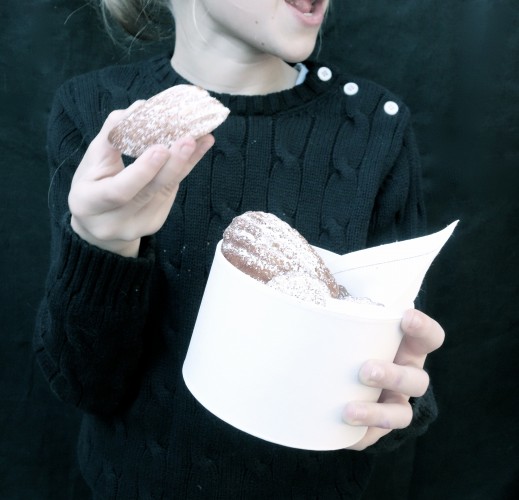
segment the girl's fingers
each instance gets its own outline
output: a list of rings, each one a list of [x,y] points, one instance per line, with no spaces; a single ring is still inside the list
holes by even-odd
[[[69,197],[69,205],[72,212],[77,216],[99,215],[119,208],[129,204],[148,185],[159,170],[165,164],[169,157],[169,151],[163,147],[146,153],[132,165],[126,168],[122,166],[118,168],[99,165],[96,170],[88,173],[77,170]]]
[[[180,183],[191,171],[206,153],[214,145],[214,137],[209,134],[196,140],[190,137],[183,138],[172,144],[169,149],[171,154],[170,160],[164,169],[161,170],[153,181],[154,186],[157,191],[164,190],[166,193],[176,188]]]
[[[364,426],[368,427],[366,434],[361,440],[348,448],[352,450],[362,451],[375,443],[394,429],[404,428],[410,425],[413,417],[413,412],[407,397],[390,391],[383,391],[378,403],[355,402],[351,402],[346,405],[343,412],[343,421],[349,425],[358,426]]]
[[[356,450],[362,450],[375,443],[393,429],[405,428],[411,423],[413,416],[412,408],[409,402],[409,397],[421,397],[425,392],[429,384],[429,375],[422,369],[427,355],[440,347],[444,341],[445,335],[443,328],[434,320],[420,311],[412,309],[404,314],[401,325],[404,336],[393,363],[375,360],[370,360],[363,364],[359,372],[359,381],[368,386],[382,388],[383,390],[377,403],[365,402],[351,402],[346,405],[343,412],[343,420],[351,425],[368,427],[366,435],[357,443],[349,448]]]
[[[355,426],[360,426],[375,427],[388,430],[405,428],[410,425],[413,415],[412,408],[407,400],[403,399],[401,401],[395,402],[387,401],[383,403],[351,402],[346,405],[343,412],[343,420],[348,424]]]
[[[411,351],[414,355],[420,355],[424,356],[434,351],[440,347],[444,341],[445,337],[445,333],[442,327],[436,321],[425,314],[415,309],[411,309],[406,311],[401,322],[401,326],[404,336],[403,342],[406,348]]]
[[[103,199],[106,206],[115,208],[133,202],[139,205],[144,205],[152,198],[155,193],[150,185],[160,171],[170,159],[171,154],[168,149],[163,146],[154,146],[141,155],[135,162],[121,171],[115,176],[105,180],[99,184],[99,199]]]
[[[90,207],[91,212],[101,213],[116,209],[125,205],[133,204],[132,212],[138,211],[153,201],[157,208],[163,203],[169,205],[177,191],[179,183],[191,170],[212,145],[214,141],[213,136],[206,136],[196,141],[189,137],[181,139],[172,145],[170,149],[160,145],[152,146],[130,165],[126,168],[121,169],[116,175],[98,179],[94,182],[96,190],[95,198],[91,193],[87,196],[92,200],[96,200],[95,206]]]
[[[413,366],[403,366],[392,363],[375,360],[370,360],[363,364],[359,372],[359,380],[365,385],[385,389],[408,396],[419,397],[425,393],[429,385],[429,376],[424,370]]]
[[[187,137],[175,142],[169,149],[159,145],[150,147],[132,164],[118,174],[110,188],[114,197],[118,197],[119,202],[123,204],[133,202],[138,208],[146,205],[159,195],[157,201],[159,205],[164,199],[169,200],[176,192],[179,183],[192,168],[196,162],[192,162],[192,157],[197,149],[198,145],[194,139]]]
[[[371,446],[377,442],[391,431],[387,429],[383,429],[375,427],[369,427],[365,435],[360,441],[349,447],[347,449],[358,451],[362,451]]]

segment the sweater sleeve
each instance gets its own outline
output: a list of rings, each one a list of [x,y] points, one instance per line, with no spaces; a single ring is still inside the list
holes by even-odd
[[[369,231],[368,246],[374,246],[390,242],[399,241],[426,235],[426,217],[422,187],[422,174],[420,157],[413,129],[410,124],[406,124],[400,141],[394,141],[387,162],[390,167],[383,180],[376,199]]]
[[[152,246],[142,250],[138,259],[125,258],[89,245],[71,230],[67,202],[72,176],[86,149],[86,142],[76,115],[70,113],[71,101],[63,89],[56,97],[49,121],[48,136],[48,149],[51,181],[49,191],[49,204],[51,224],[51,261],[44,292],[36,321],[34,340],[34,349],[41,368],[51,387],[58,397],[86,411],[102,414],[112,413],[131,396],[138,374],[143,351],[143,332],[146,324],[154,258]]]
[[[390,168],[383,182],[375,203],[375,208],[370,228],[369,246],[418,237],[426,234],[426,217],[422,187],[422,174],[420,157],[414,133],[411,125],[407,124],[403,133],[402,140],[398,148],[395,148],[389,159]],[[413,412],[413,418],[410,426],[404,429],[394,430],[367,450],[370,452],[391,451],[408,439],[417,437],[426,432],[430,424],[437,418],[438,410],[432,387],[430,385],[425,394],[421,397],[410,399]],[[415,301],[415,307],[423,310],[425,306],[425,292],[423,287]]]

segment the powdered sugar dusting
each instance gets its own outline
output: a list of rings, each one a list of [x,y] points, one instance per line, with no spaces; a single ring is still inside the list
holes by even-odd
[[[305,302],[311,302],[320,305],[325,306],[330,296],[329,290],[325,283],[315,277],[299,273],[288,273],[273,277],[267,284],[267,286]]]
[[[260,281],[267,283],[274,278],[284,274],[299,275],[305,275],[322,282],[327,288],[329,297],[336,298],[340,296],[340,288],[321,258],[298,232],[272,214],[261,212],[248,212],[235,218],[223,234],[222,252],[229,262],[242,271]]]
[[[202,88],[191,85],[176,85],[154,96],[139,106],[110,132],[109,139],[113,146],[124,154],[134,157],[138,157],[150,146],[154,144],[162,144],[168,147],[177,140],[188,135],[196,139],[211,132],[221,124],[228,116],[229,110]]]

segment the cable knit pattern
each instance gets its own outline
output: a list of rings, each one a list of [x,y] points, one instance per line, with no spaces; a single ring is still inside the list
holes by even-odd
[[[110,68],[70,80],[58,91],[50,118],[48,150],[51,170],[49,197],[52,228],[51,266],[35,332],[35,352],[55,394],[85,411],[79,441],[79,463],[96,499],[234,498],[239,499],[359,498],[370,474],[372,454],[343,451],[322,453],[295,450],[271,444],[244,434],[209,414],[188,392],[181,377],[181,369],[217,242],[233,217],[251,209],[272,212],[295,227],[313,244],[341,253],[423,234],[424,225],[419,162],[407,107],[395,96],[369,81],[340,74],[334,67],[329,81],[318,78],[319,65],[309,62],[306,82],[292,89],[264,96],[216,96],[232,111],[226,122],[215,131],[216,144],[183,182],[166,223],[154,237],[144,239],[138,259],[126,259],[85,244],[70,230],[67,197],[72,176],[87,147],[100,129],[108,113],[185,81],[173,71],[166,56],[135,64]],[[376,450],[390,449],[407,437],[422,433],[436,414],[434,399],[431,394],[416,401],[413,426],[378,444]],[[353,96],[342,91],[347,82],[355,82],[360,90]],[[400,109],[393,116],[384,111],[386,101],[394,101]]]

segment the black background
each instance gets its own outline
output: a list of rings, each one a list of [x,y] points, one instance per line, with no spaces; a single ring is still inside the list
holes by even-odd
[[[518,295],[519,117],[519,0],[369,0],[353,2],[337,0],[320,45],[320,56],[354,73],[371,78],[400,94],[411,108],[423,161],[430,230],[439,230],[456,218],[461,221],[454,235],[435,262],[428,275],[428,312],[442,324],[448,334],[443,348],[430,357],[430,372],[442,414],[418,444],[381,458],[368,499],[511,499],[519,487],[519,462],[517,397],[519,352]],[[128,62],[169,46],[167,42],[146,47],[116,45],[107,37],[94,10],[82,0],[2,0],[0,7],[0,179],[1,199],[0,238],[0,499],[66,500],[87,498],[74,458],[78,413],[54,399],[35,364],[31,350],[33,323],[48,263],[47,190],[48,182],[45,149],[45,128],[52,97],[58,85],[70,76],[110,64]]]

